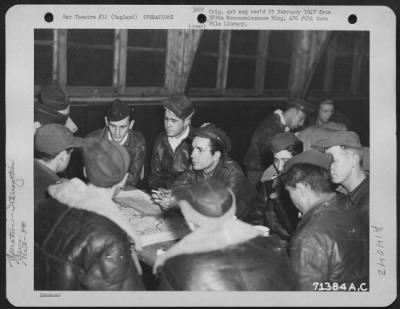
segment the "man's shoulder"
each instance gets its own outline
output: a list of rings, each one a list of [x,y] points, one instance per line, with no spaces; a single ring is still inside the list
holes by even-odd
[[[233,159],[229,157],[227,157],[224,161],[222,165],[222,167],[223,169],[229,171],[227,172],[234,173],[243,174],[244,177],[244,175],[243,171],[239,164]]]

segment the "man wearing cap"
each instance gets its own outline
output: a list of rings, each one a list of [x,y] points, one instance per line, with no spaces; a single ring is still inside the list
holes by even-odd
[[[265,237],[263,232],[254,227],[235,218],[236,199],[232,191],[223,184],[211,178],[200,182],[194,183],[191,187],[184,190],[179,189],[174,192],[184,217],[192,232],[163,254],[158,256],[154,266],[154,272],[160,275],[160,290],[201,291],[270,291],[292,290],[294,286],[293,277],[285,249],[278,237]]]
[[[49,193],[53,198],[41,203],[35,213],[35,251],[34,286],[36,290],[143,290],[144,286],[140,276],[141,270],[135,253],[131,251],[131,244],[127,234],[132,238],[136,245],[139,239],[131,229],[113,201],[114,196],[126,181],[130,158],[124,147],[112,141],[95,137],[91,137],[86,139],[83,149],[83,157],[85,170],[89,183],[85,184],[77,178],[50,186]]]
[[[230,140],[224,131],[212,124],[206,123],[199,128],[193,130],[193,137],[191,159],[191,169],[186,170],[172,185],[173,188],[182,188],[189,187],[194,183],[201,180],[212,178],[218,180],[233,191],[237,200],[237,211],[236,216],[240,219],[245,220],[253,211],[253,206],[256,196],[256,191],[253,185],[248,181],[238,163],[231,159],[228,154],[231,148]],[[162,207],[167,207],[172,206],[175,202],[169,191],[161,191],[161,196],[153,193],[156,202]]]
[[[244,164],[246,168],[247,175],[249,179],[254,185],[258,185],[262,174],[265,169],[272,164],[271,141],[275,134],[292,131],[302,126],[305,120],[307,114],[313,111],[313,107],[312,104],[302,99],[292,98],[288,100],[286,108],[284,111],[278,109],[268,116],[260,123],[251,137],[250,144],[244,159]]]
[[[55,86],[49,86],[47,87],[43,87],[39,95],[39,103],[35,104],[35,115],[37,109],[38,114],[50,116],[50,114],[54,114],[51,118],[65,118],[65,126],[74,134],[78,129],[77,125],[73,122],[69,115],[70,115],[70,103],[69,98],[65,92],[61,89]],[[44,124],[39,120],[35,120],[35,129]]]
[[[332,157],[333,161],[330,167],[330,171],[333,183],[340,185],[338,189],[347,197],[351,204],[344,205],[350,205],[358,210],[361,214],[366,225],[369,226],[369,177],[363,169],[363,161],[364,151],[358,135],[352,131],[337,131],[331,133],[323,139],[316,141],[312,147],[319,150],[325,150],[325,153]]]
[[[133,187],[137,187],[139,182],[144,178],[144,164],[146,153],[146,142],[142,133],[132,129],[135,121],[134,118],[134,109],[129,107],[128,103],[116,100],[108,106],[105,121],[106,126],[103,128],[90,133],[88,136],[98,136],[101,138],[106,138],[113,141],[123,145],[130,155],[130,166],[128,172],[128,178],[126,182],[126,186]]]
[[[148,181],[149,189],[169,188],[176,178],[182,174],[190,166],[191,136],[191,119],[195,111],[191,102],[185,95],[174,95],[162,102],[165,109],[164,120],[165,131],[158,136],[154,143],[151,160],[151,169]]]
[[[287,191],[283,187],[280,178],[282,172],[285,164],[289,159],[303,151],[303,143],[291,132],[277,133],[271,140],[271,150],[274,155],[274,163],[266,170],[261,178],[261,184],[257,201],[257,209],[255,219],[257,224],[263,224],[269,227],[271,232],[279,235],[282,239],[289,240],[296,228],[298,220],[298,211],[291,201]]]
[[[83,146],[83,140],[77,137],[73,136],[71,132],[64,126],[60,124],[46,124],[38,129],[34,137],[34,207],[36,208],[39,202],[47,198],[47,188],[60,180],[59,176],[56,174],[62,172],[68,167],[73,149]]]
[[[344,209],[339,206],[339,201],[335,193],[332,189],[329,172],[331,161],[330,157],[315,150],[308,150],[290,159],[285,165],[282,180],[294,204],[303,215],[295,233],[290,240],[289,255],[299,290],[308,290],[315,291],[326,290],[339,291],[339,287],[347,291],[352,283],[354,288],[368,290],[368,245],[365,239],[366,229],[357,213],[352,209]]]

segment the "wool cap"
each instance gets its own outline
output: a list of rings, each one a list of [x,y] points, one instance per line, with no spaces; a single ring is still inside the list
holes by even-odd
[[[271,152],[274,153],[274,154],[286,149],[290,146],[295,144],[295,143],[299,142],[299,139],[291,132],[287,132],[283,133],[279,133],[274,136],[271,141]]]
[[[131,115],[131,109],[127,103],[119,100],[118,99],[114,101],[108,106],[106,115],[108,121],[119,121]],[[134,110],[132,107],[132,111]]]
[[[40,99],[41,103],[50,107],[58,111],[63,110],[67,108],[69,104],[69,99],[65,92],[60,88],[58,87],[52,86],[48,86],[50,87],[43,87],[41,91],[40,92]]]
[[[55,154],[69,148],[78,148],[84,146],[84,141],[82,138],[74,136],[64,125],[52,123],[44,125],[37,129],[34,138],[34,149],[41,152],[49,154]]]
[[[208,225],[213,223],[217,224],[233,218],[236,211],[236,202],[234,193],[222,183],[212,178],[194,183],[191,187],[174,189],[173,193],[177,200],[183,214],[185,218],[200,226]]]
[[[51,123],[56,123],[64,125],[69,117],[67,115],[63,115],[53,108],[44,104],[38,103],[40,102],[35,102],[34,105],[34,122],[38,122],[42,125],[48,124]]]
[[[229,138],[225,132],[221,129],[210,123],[206,123],[196,129],[193,129],[193,135],[196,136],[207,138],[209,139],[218,141],[224,148],[228,153],[231,149],[231,143]]]
[[[91,183],[99,187],[109,188],[121,181],[127,172],[130,164],[130,157],[126,149],[118,143],[111,141],[109,141],[107,137],[93,136],[87,138],[85,146],[83,149],[83,160],[87,177]]]
[[[284,172],[286,172],[292,167],[297,164],[308,164],[323,168],[329,171],[332,160],[333,159],[329,156],[316,150],[310,149],[295,156],[287,161],[284,166]]]
[[[194,113],[195,112],[192,103],[189,98],[184,95],[173,95],[168,98],[162,102],[163,106],[168,109],[172,111],[176,116],[183,120]]]
[[[322,151],[328,148],[335,146],[343,146],[360,149],[362,148],[359,137],[356,132],[350,131],[329,131],[325,137],[321,139],[316,141],[311,147],[318,150]]]
[[[312,113],[315,109],[313,104],[303,99],[299,98],[289,98],[288,102],[287,103],[287,108],[295,107],[296,108],[307,114]]]

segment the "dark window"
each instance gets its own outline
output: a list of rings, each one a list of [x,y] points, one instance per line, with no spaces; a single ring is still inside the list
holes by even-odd
[[[126,86],[135,87],[143,86],[144,87],[156,86],[160,87],[164,85],[166,49],[167,45],[167,30],[128,30],[128,44],[126,78]]]
[[[67,86],[112,86],[113,68],[114,30],[94,29],[88,30],[68,30],[67,43]]]
[[[53,65],[53,30],[45,29],[35,29],[34,34],[34,85],[47,85],[52,83]]]
[[[267,61],[266,68],[264,83],[264,89],[288,89],[288,83],[290,68],[290,62],[286,62],[282,61],[281,62],[273,61]]]
[[[351,78],[353,63],[353,57],[340,57],[335,60],[334,70],[333,75],[333,85],[334,91],[342,93],[343,92],[348,92],[350,87]]]
[[[255,81],[255,73],[257,50],[258,35],[259,31],[251,30],[247,31],[244,30],[240,31],[232,31],[231,36],[231,41],[228,67],[227,88],[253,88]]]
[[[216,88],[217,75],[218,65],[218,57],[219,43],[220,31],[212,30],[207,30],[203,32],[198,48],[197,52],[195,56],[190,75],[188,83],[188,88]]]
[[[290,59],[292,53],[292,49],[293,31],[277,31],[275,30],[270,32],[268,51],[268,57],[271,58],[279,58]]]

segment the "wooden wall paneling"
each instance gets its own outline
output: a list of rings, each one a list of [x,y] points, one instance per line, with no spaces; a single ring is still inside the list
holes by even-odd
[[[67,77],[67,30],[65,29],[56,29],[58,30],[54,30],[58,33],[56,34],[57,40],[57,58],[56,62],[57,66],[56,68],[57,76],[56,80],[58,85],[63,89],[65,89],[66,85]]]
[[[127,54],[127,43],[128,35],[126,29],[115,29],[114,46],[114,53],[113,76],[113,86],[116,90],[116,92],[120,94],[124,94],[126,86],[126,76]]]
[[[258,94],[264,93],[264,83],[266,71],[266,66],[268,54],[270,32],[268,29],[263,31],[259,31],[258,43],[257,47],[257,51],[255,79],[255,89]]]
[[[221,30],[220,35],[219,43],[218,58],[217,79],[217,83],[216,88],[224,92],[226,88],[228,71],[229,55],[230,51],[231,31],[229,30]]]
[[[323,88],[325,92],[331,92],[333,84],[333,77],[335,60],[335,56],[336,44],[337,40],[336,39],[336,35],[332,35],[332,38],[327,48],[327,60],[325,68],[325,72]]]
[[[353,66],[351,76],[350,89],[350,93],[354,95],[358,93],[359,91],[359,87],[360,83],[361,73],[363,58],[363,51],[362,47],[364,46],[365,34],[361,33],[359,37],[356,41],[355,43],[355,47],[353,55]]]

